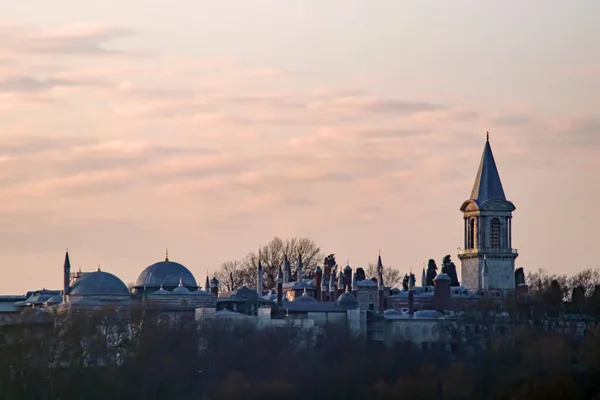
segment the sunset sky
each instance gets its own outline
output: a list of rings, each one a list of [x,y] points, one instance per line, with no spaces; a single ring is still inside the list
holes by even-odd
[[[65,247],[69,249],[73,267],[88,271],[100,267],[131,283],[148,264],[161,260],[167,247],[171,258],[189,267],[200,283],[224,261],[240,258],[275,237],[307,236],[327,252],[360,267],[376,260],[379,248],[385,264],[404,271],[420,269],[425,260],[451,254],[458,266],[457,248],[463,244],[460,205],[469,196],[488,131],[507,198],[515,203],[513,245],[520,250],[517,266],[566,273],[599,266],[600,184],[600,4],[599,0],[449,1],[256,0],[252,1],[100,1],[0,1],[0,294],[12,294],[45,287],[60,290]]]

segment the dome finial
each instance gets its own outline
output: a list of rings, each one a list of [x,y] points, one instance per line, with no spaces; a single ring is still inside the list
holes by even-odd
[[[169,261],[168,248],[166,250],[165,257],[165,261],[167,262]]]
[[[182,277],[180,277],[179,281],[179,285],[177,286],[181,286],[179,287],[183,286]]]
[[[306,296],[308,296],[307,289],[305,285],[303,295]]]
[[[100,272],[101,271],[100,266],[98,263],[97,271]]]

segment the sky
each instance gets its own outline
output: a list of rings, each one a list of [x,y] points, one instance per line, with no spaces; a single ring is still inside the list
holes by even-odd
[[[13,2],[2,0],[0,8],[0,293],[10,294],[43,288],[61,289],[63,254],[68,247],[74,269],[110,271],[129,284],[145,267],[162,259],[168,247],[170,259],[186,265],[201,283],[225,261],[238,259],[274,238],[310,237],[326,252],[359,267],[375,261],[380,249],[384,264],[405,272],[419,270],[425,260],[454,256],[463,244],[460,204],[469,197],[488,131],[507,198],[517,206],[513,218],[513,246],[520,251],[516,266],[567,274],[600,266],[596,250],[600,220],[600,42],[600,3],[596,0],[456,1],[341,0],[169,1],[163,0],[85,2],[69,0]]]

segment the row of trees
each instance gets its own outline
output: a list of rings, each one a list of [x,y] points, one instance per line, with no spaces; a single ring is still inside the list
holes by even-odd
[[[286,255],[290,263],[292,272],[291,279],[295,280],[297,276],[297,266],[298,256],[302,257],[303,265],[303,274],[305,278],[312,278],[317,265],[323,267],[332,261],[335,265],[335,256],[331,254],[327,256],[328,260],[325,260],[325,254],[315,242],[307,238],[301,238],[283,239],[276,237],[256,252],[250,252],[243,259],[224,262],[216,274],[221,286],[224,291],[231,292],[243,286],[256,287],[256,277],[258,266],[258,260],[260,259],[264,273],[264,288],[270,290],[276,287],[279,266],[283,267]],[[383,279],[387,287],[393,287],[408,286],[409,279],[415,279],[415,274],[403,276],[400,271],[390,266],[383,266]],[[459,286],[456,268],[449,255],[443,257],[441,272],[447,273],[452,281],[452,286]],[[433,279],[438,274],[438,269],[434,260],[430,258],[426,272],[426,279],[427,285],[433,285]],[[365,274],[368,279],[377,278],[377,263],[368,263],[365,269]],[[329,270],[325,267],[325,278],[329,279]]]
[[[488,343],[482,352],[469,353],[458,350],[451,354],[439,345],[424,351],[407,342],[400,342],[390,348],[375,342],[363,342],[334,327],[326,327],[314,338],[313,333],[289,328],[258,331],[248,326],[238,325],[204,324],[200,330],[190,317],[167,323],[134,312],[126,322],[113,310],[102,310],[81,315],[57,315],[57,324],[5,326],[0,328],[0,384],[3,399],[140,399],[259,399],[263,398],[316,399],[473,399],[597,399],[600,392],[600,329],[590,329],[582,340],[575,340],[572,336],[539,331],[533,327],[521,326]]]
[[[256,280],[259,258],[263,267],[264,279],[264,288],[270,290],[276,287],[278,273],[280,266],[283,267],[286,255],[291,265],[291,280],[297,280],[297,267],[298,257],[302,257],[303,267],[303,274],[305,278],[312,278],[317,266],[325,269],[325,278],[329,279],[329,270],[323,267],[327,264],[336,264],[334,254],[328,255],[325,261],[326,255],[315,242],[307,238],[301,238],[283,239],[276,237],[256,252],[250,252],[243,259],[228,261],[223,263],[216,275],[223,290],[231,292],[243,286],[256,287]],[[383,268],[383,276],[386,286],[396,287],[401,283],[402,279],[400,272],[392,267],[388,266]],[[377,267],[375,263],[369,263],[365,269],[366,278],[377,278]]]

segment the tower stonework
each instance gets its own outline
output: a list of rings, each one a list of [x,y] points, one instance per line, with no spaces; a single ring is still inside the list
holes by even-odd
[[[464,287],[471,290],[492,289],[514,290],[515,286],[514,278],[515,260],[518,255],[517,250],[512,248],[512,213],[515,209],[514,204],[506,199],[488,138],[485,144],[483,153],[470,198],[463,203],[460,209],[464,218],[464,241],[463,248],[459,251],[458,256],[461,261],[461,280]]]

